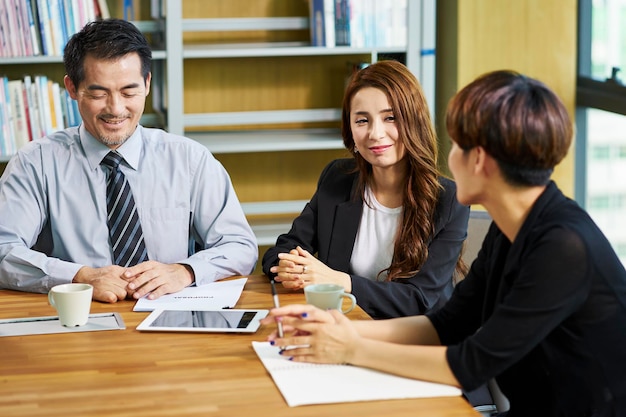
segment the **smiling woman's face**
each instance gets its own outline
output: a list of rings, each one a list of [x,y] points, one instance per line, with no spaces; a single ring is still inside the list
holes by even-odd
[[[365,87],[357,92],[352,98],[350,115],[351,129],[356,148],[363,158],[374,167],[385,168],[395,165],[405,157],[405,147],[398,138],[398,131],[393,111],[386,96],[381,90],[371,87]]]

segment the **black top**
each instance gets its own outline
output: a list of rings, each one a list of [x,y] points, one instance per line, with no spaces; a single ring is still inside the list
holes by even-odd
[[[533,207],[513,243],[508,240],[496,226],[492,224],[477,258],[465,280],[457,285],[451,299],[442,309],[429,315],[443,344],[448,346],[447,359],[452,370],[464,389],[471,390],[494,377],[512,405],[508,416],[626,416],[626,271],[605,237],[585,212],[574,202],[564,196],[554,183],[550,183]]]
[[[434,233],[429,244],[429,255],[425,263],[415,276],[390,282],[378,282],[351,273],[352,291],[359,305],[371,316],[376,319],[421,314],[441,306],[448,300],[453,288],[452,275],[467,233],[469,208],[456,202],[456,183],[444,178],[439,179],[443,187],[435,213]],[[355,163],[353,159],[340,159],[332,162],[325,168],[320,177],[317,190],[300,215],[295,219],[289,232],[278,237],[276,245],[267,251],[262,260],[263,270],[268,276],[270,267],[278,264],[277,254],[287,252],[299,245],[313,254],[317,253],[318,259],[333,269],[349,273],[350,261],[362,213],[363,201],[356,190],[358,174],[354,173]]]

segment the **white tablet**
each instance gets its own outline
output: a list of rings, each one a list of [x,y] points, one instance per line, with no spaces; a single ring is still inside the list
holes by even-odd
[[[250,333],[256,332],[260,325],[259,320],[263,318],[268,314],[268,310],[240,309],[200,310],[202,309],[187,310],[157,309],[152,312],[137,326],[137,330],[142,331],[164,331],[187,332],[217,332]]]

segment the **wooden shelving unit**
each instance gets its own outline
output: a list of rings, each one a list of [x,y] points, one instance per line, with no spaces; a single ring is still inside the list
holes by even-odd
[[[233,182],[261,245],[272,245],[277,235],[288,230],[292,219],[302,208],[311,194],[322,166],[342,151],[343,145],[339,130],[342,85],[349,74],[349,63],[377,61],[386,57],[400,57],[420,80],[430,103],[434,103],[435,71],[435,0],[407,0],[407,47],[359,48],[341,46],[329,48],[312,46],[303,33],[308,33],[309,22],[307,2],[285,4],[284,8],[300,7],[301,16],[271,16],[271,7],[266,7],[265,15],[249,16],[250,9],[260,9],[265,1],[243,0],[213,2],[210,8],[201,0],[165,1],[163,17],[152,15],[155,19],[134,22],[140,29],[164,40],[154,51],[153,82],[152,97],[154,113],[146,114],[141,123],[162,126],[172,133],[187,136],[203,144],[221,160],[234,178]],[[293,176],[307,183],[307,187],[289,186],[284,193],[267,183],[267,200],[258,200],[239,191],[242,186],[237,178],[247,178],[249,174],[241,171],[284,165],[285,154],[293,157],[294,153],[307,153],[298,157],[308,162],[298,166],[297,172],[283,172],[268,176],[268,180]],[[0,59],[0,66],[60,66],[63,57],[33,57]],[[296,34],[277,41],[267,41],[267,32]],[[244,41],[220,41],[220,36],[245,33]],[[190,10],[202,10],[215,16],[202,17]],[[230,15],[221,17],[223,8],[229,8]],[[233,9],[240,14],[232,18]],[[245,160],[245,164],[238,164],[237,159]],[[201,38],[208,34],[208,42]]]

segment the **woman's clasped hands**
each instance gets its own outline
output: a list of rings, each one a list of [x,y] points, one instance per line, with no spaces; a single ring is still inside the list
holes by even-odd
[[[297,248],[293,249],[288,253],[282,253],[278,254],[279,261],[278,265],[271,267],[270,272],[276,274],[275,281],[281,283],[286,288],[294,290],[303,289],[306,285],[321,283],[334,283],[343,286],[347,292],[351,292],[351,280],[348,274],[330,268],[302,247],[298,246]]]
[[[283,324],[284,337],[279,338],[276,330],[267,337],[271,344],[283,348],[281,354],[288,356],[290,360],[301,362],[324,363],[353,363],[354,356],[360,337],[350,320],[337,310],[324,311],[311,305],[299,305],[295,304],[272,309],[267,317],[261,320],[262,324],[269,325],[279,321]]]

